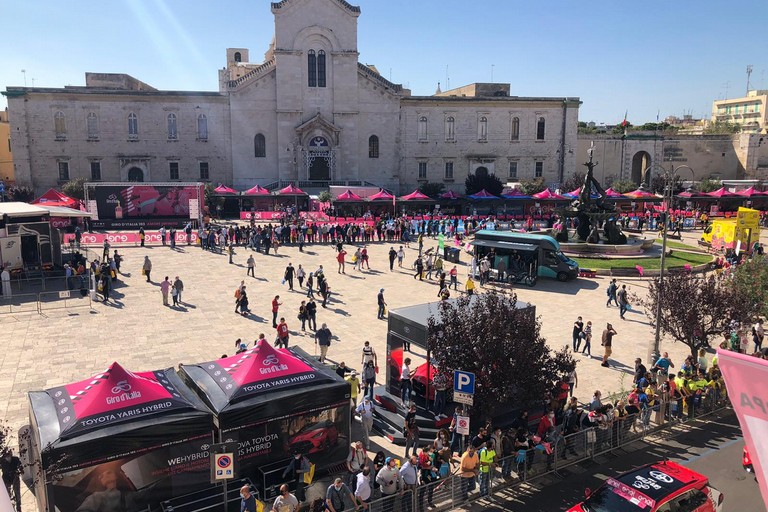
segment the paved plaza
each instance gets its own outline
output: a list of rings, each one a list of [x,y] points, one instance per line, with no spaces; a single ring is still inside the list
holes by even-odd
[[[316,352],[312,332],[302,332],[297,317],[299,304],[306,293],[281,284],[286,264],[301,265],[309,272],[323,265],[333,294],[326,309],[318,306],[318,325],[325,322],[338,338],[329,349],[329,360],[359,367],[362,342],[370,340],[382,363],[386,353],[386,321],[377,320],[376,294],[382,287],[390,309],[438,300],[436,282],[414,280],[411,268],[388,270],[388,243],[369,244],[371,271],[355,271],[349,263],[345,274],[338,274],[334,245],[309,245],[302,254],[297,247],[280,247],[278,255],[256,254],[256,278],[246,277],[245,262],[251,251],[238,247],[232,265],[225,256],[182,245],[177,251],[163,246],[118,248],[124,256],[122,282],[117,285],[112,305],[94,302],[93,309],[83,308],[1,316],[3,351],[1,355],[0,401],[6,421],[15,431],[28,421],[26,393],[81,380],[108,367],[115,360],[130,370],[143,371],[210,360],[235,351],[234,342],[239,337],[252,343],[263,331],[271,341],[275,333],[271,323],[271,299],[280,294],[280,315],[285,317],[291,330],[291,345],[298,345],[311,354]],[[578,315],[594,323],[593,358],[577,355],[579,383],[576,396],[587,402],[596,388],[608,393],[630,385],[626,379],[637,355],[644,358],[653,333],[642,311],[629,312],[625,321],[620,320],[617,307],[605,307],[607,276],[562,283],[544,278],[533,288],[515,288],[519,299],[533,303],[542,319],[542,332],[553,349],[571,343],[571,325]],[[183,307],[163,307],[159,283],[167,274],[172,279],[178,275],[184,282]],[[612,322],[617,331],[611,369],[600,367],[600,334],[606,322]],[[253,315],[245,318],[234,313],[234,289],[245,279]],[[668,342],[663,345],[678,365],[688,353],[684,345]],[[152,283],[147,283],[141,273],[141,265],[146,254],[153,262]],[[644,293],[647,283],[640,279],[623,279],[632,293]],[[463,252],[458,278],[462,288],[467,274],[469,255]],[[418,254],[414,244],[406,252],[408,267]],[[437,244],[428,240],[424,248]]]

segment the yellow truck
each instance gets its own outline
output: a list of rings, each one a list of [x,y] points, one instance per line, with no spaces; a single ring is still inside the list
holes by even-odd
[[[759,240],[760,229],[759,225],[760,211],[752,209],[740,207],[735,218],[719,219],[713,221],[711,225],[706,228],[701,238],[702,242],[717,250],[735,249],[740,241],[740,251],[750,252],[755,241]]]

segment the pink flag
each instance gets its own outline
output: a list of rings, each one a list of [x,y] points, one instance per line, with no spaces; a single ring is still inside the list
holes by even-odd
[[[768,402],[762,386],[755,386],[755,383],[768,382],[768,360],[761,359],[725,350],[717,350],[718,364],[723,374],[730,400],[739,420],[747,447],[749,451],[764,503],[768,509],[768,445]]]

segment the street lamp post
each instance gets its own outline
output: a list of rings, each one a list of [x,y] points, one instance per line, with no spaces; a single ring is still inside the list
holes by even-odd
[[[665,172],[664,205],[665,203],[662,236],[662,252],[660,264],[659,282],[657,287],[656,306],[655,317],[656,315],[655,333],[653,341],[649,347],[648,360],[652,367],[660,357],[659,349],[660,345],[661,329],[660,320],[663,288],[664,284],[669,215],[674,186],[678,171],[685,168],[691,171],[692,175],[695,180],[695,175],[693,169],[686,165],[681,165]]]

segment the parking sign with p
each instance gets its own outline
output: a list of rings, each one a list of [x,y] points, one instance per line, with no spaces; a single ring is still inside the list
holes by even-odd
[[[454,370],[454,392],[459,393],[474,394],[475,388],[475,376],[473,373],[459,370]]]

